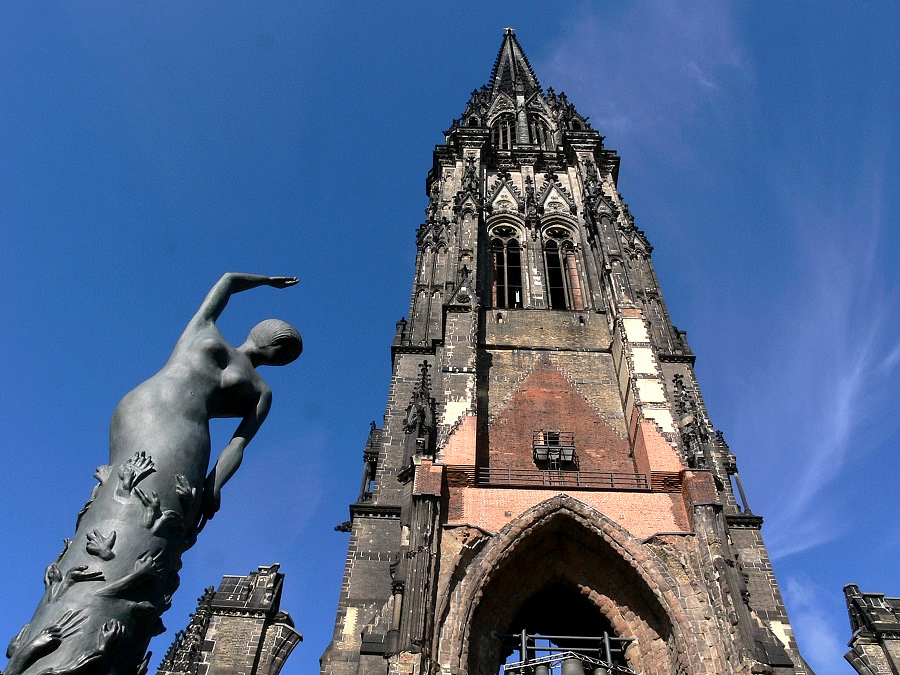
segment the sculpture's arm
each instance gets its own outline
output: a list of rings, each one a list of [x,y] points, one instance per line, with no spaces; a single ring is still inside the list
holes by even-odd
[[[215,321],[224,309],[231,295],[246,290],[265,285],[277,288],[284,288],[296,284],[299,280],[295,277],[272,277],[260,275],[237,273],[225,273],[209,292],[191,323],[200,322]]]
[[[221,498],[221,488],[236,472],[242,461],[244,449],[259,429],[268,414],[271,404],[271,391],[267,386],[263,385],[255,410],[244,418],[239,425],[227,447],[221,453],[214,467],[206,479],[202,499],[202,516],[204,520],[210,520],[219,509]]]

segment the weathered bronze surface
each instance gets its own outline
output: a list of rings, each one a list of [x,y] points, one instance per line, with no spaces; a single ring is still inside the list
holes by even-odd
[[[97,485],[77,517],[75,535],[44,573],[45,593],[30,623],[12,640],[7,651],[9,662],[3,675],[96,674],[137,675],[145,671],[149,655],[144,655],[151,638],[164,630],[160,616],[168,608],[179,581],[182,554],[195,543],[198,533],[219,508],[222,487],[241,464],[244,449],[263,423],[271,404],[271,391],[255,369],[259,365],[285,365],[298,357],[302,350],[301,336],[288,323],[270,318],[254,327],[245,343],[235,349],[224,340],[215,323],[233,293],[265,285],[283,289],[297,283],[297,278],[228,273],[213,287],[179,339],[163,369],[131,391],[116,406],[110,427],[110,463],[96,469]],[[209,419],[228,417],[242,418],[233,437],[207,475],[210,457]]]

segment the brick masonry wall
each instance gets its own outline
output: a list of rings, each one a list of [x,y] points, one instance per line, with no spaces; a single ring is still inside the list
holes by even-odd
[[[611,354],[592,352],[588,353],[566,352],[554,352],[549,355],[550,361],[558,368],[612,429],[624,439],[628,437],[621,397],[618,388],[618,383]]]
[[[494,414],[505,405],[534,367],[536,358],[542,355],[550,359],[613,429],[625,439],[627,434],[618,383],[610,352],[611,337],[604,314],[585,312],[566,312],[546,310],[495,310],[483,312],[484,349],[480,357],[479,395],[487,397],[487,413]]]
[[[739,556],[743,571],[747,576],[747,585],[750,593],[749,605],[770,627],[772,631],[785,646],[796,653],[797,648],[794,634],[787,615],[785,606],[759,529],[731,527],[729,531],[732,543]]]
[[[528,348],[563,349],[573,351],[610,350],[611,335],[604,315],[586,311],[570,311],[515,309],[489,309],[483,311],[484,344],[490,346],[516,346]]]
[[[649,420],[641,420],[635,424],[634,439],[634,458],[639,472],[650,474],[657,472],[678,473],[685,468],[679,457],[668,441],[664,438],[657,425]]]
[[[659,532],[689,532],[690,528],[682,497],[679,493],[657,493],[577,491],[468,487],[451,489],[454,494],[448,524],[468,524],[496,533],[513,520],[542,502],[558,495],[565,494],[603,513],[633,536],[642,539]]]
[[[475,415],[467,415],[461,419],[451,433],[444,447],[439,450],[438,460],[446,465],[465,465],[474,466],[475,462],[477,422]]]
[[[575,353],[519,349],[509,350],[486,350],[480,357],[483,367],[480,371],[479,394],[486,406],[488,414],[495,415],[506,406],[513,395],[520,389],[525,378],[542,362],[542,367],[549,363],[558,369],[569,383],[586,399],[594,410],[621,438],[627,438],[622,402],[610,354],[601,352]]]
[[[544,429],[573,432],[579,469],[583,471],[596,471],[632,473],[636,471],[634,462],[629,455],[628,443],[611,429],[604,419],[599,416],[580,393],[575,390],[559,369],[546,358],[541,358],[503,409],[496,414],[489,431],[489,456],[490,466],[524,469],[536,469],[532,451],[533,432]]]
[[[361,671],[360,661],[361,633],[366,626],[375,623],[379,620],[390,600],[390,564],[399,545],[399,521],[395,518],[358,516],[354,518],[341,589],[333,639],[323,658],[323,675],[358,675]],[[383,660],[378,656],[378,661],[382,666],[383,674]]]
[[[376,474],[375,502],[379,504],[400,504],[402,488],[398,482],[392,479],[402,469],[403,449],[405,434],[403,427],[407,407],[411,400],[413,391],[420,378],[421,365],[426,360],[429,364],[429,375],[431,379],[433,391],[439,389],[441,382],[440,372],[435,372],[433,356],[415,353],[398,354],[395,360],[382,436],[383,446],[379,456]]]

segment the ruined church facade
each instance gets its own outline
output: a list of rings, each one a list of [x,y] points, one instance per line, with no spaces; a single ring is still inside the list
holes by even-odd
[[[436,150],[426,182],[428,201],[425,220],[416,233],[417,257],[408,319],[399,321],[392,347],[393,370],[383,426],[373,425],[363,453],[362,485],[345,527],[351,535],[332,641],[321,659],[322,675],[495,675],[505,663],[507,672],[714,675],[745,673],[810,674],[797,646],[761,535],[763,519],[746,507],[734,455],[708,417],[694,372],[694,358],[684,334],[672,325],[651,260],[652,248],[617,190],[619,158],[566,97],[540,85],[513,32],[507,29],[488,84],[475,92]]]

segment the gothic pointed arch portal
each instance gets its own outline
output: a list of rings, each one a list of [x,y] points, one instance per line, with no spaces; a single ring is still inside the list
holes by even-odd
[[[529,633],[593,636],[607,631],[616,636],[632,640],[625,651],[623,664],[643,675],[661,675],[718,672],[714,667],[724,661],[716,648],[698,644],[696,635],[684,630],[684,598],[695,594],[690,586],[679,584],[653,552],[607,517],[569,495],[560,494],[536,506],[482,543],[478,553],[469,559],[460,558],[444,607],[439,608],[439,656],[442,667],[460,675],[496,675],[510,650],[498,636],[527,629]]]

